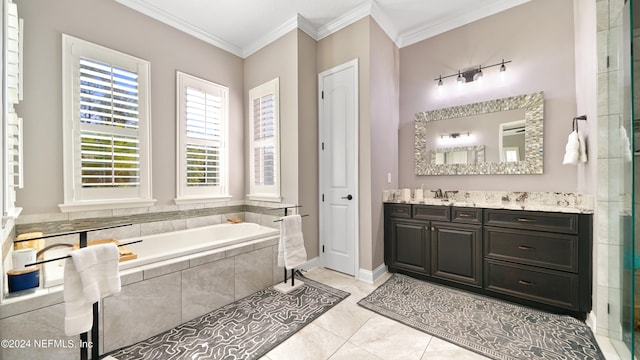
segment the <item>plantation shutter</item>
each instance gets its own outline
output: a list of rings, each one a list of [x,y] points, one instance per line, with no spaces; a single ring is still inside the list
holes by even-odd
[[[7,104],[5,116],[5,167],[6,174],[5,181],[5,194],[4,213],[13,214],[15,210],[16,188],[23,188],[23,122],[16,112],[14,106],[23,100],[23,33],[24,21],[18,17],[17,5],[9,0],[6,4],[6,20],[4,48],[5,56],[5,86]]]
[[[185,87],[186,95],[186,185],[192,187],[221,186],[221,154],[223,123],[223,98],[191,87]]]
[[[79,70],[80,130],[80,162],[81,170],[80,183],[83,188],[123,188],[138,187],[140,183],[140,159],[139,118],[138,76],[136,72],[116,67],[109,64],[81,57]]]
[[[254,184],[262,186],[267,185],[267,186],[274,185],[275,181],[275,134],[275,103],[274,94],[269,94],[253,99],[253,130]]]
[[[250,200],[263,201],[281,201],[280,193],[279,124],[279,79],[277,78],[249,90],[250,136],[249,152],[250,156],[250,192],[247,196]]]

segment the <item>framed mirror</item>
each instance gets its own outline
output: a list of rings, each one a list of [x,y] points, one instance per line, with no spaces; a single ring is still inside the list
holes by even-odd
[[[471,104],[417,113],[415,120],[415,175],[532,174],[543,174],[543,133],[544,99],[543,91]]]

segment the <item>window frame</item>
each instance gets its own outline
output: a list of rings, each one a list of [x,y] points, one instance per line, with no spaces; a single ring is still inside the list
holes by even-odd
[[[248,106],[249,122],[249,131],[248,135],[249,143],[248,149],[249,165],[249,188],[250,192],[246,195],[249,200],[270,202],[281,202],[281,171],[280,164],[281,160],[280,141],[280,113],[279,78],[276,78],[253,88],[249,92]],[[254,108],[253,104],[255,100],[271,94],[274,96],[273,105],[274,103],[274,128],[273,145],[275,150],[274,159],[274,170],[275,180],[273,185],[259,185],[255,183],[255,160],[254,151],[257,145],[254,139]]]
[[[152,206],[156,202],[152,198],[151,175],[151,129],[150,106],[150,62],[124,53],[64,34],[62,34],[62,64],[63,138],[64,188],[64,203],[59,205],[61,212],[67,212],[148,206]],[[140,145],[139,152],[139,167],[140,181],[138,186],[126,188],[83,188],[81,168],[81,131],[79,89],[79,78],[80,60],[83,57],[135,72],[138,77],[138,129],[136,135]]]
[[[174,203],[183,204],[214,201],[226,201],[231,199],[229,188],[229,153],[228,149],[229,125],[229,87],[206,80],[180,71],[176,71],[176,184],[177,188]],[[222,98],[220,148],[219,153],[220,173],[218,186],[188,186],[186,169],[187,163],[186,147],[188,143],[188,139],[186,127],[186,87]],[[205,140],[198,139],[199,144],[212,143]]]

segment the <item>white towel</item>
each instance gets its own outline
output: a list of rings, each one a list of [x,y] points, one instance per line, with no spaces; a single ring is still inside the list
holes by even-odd
[[[76,335],[91,329],[93,321],[92,307],[95,302],[109,295],[119,292],[121,288],[119,272],[119,251],[114,243],[86,247],[69,253],[72,257],[65,262],[64,279],[65,321],[65,332],[67,336]]]
[[[281,218],[280,231],[280,239],[279,243],[277,263],[280,267],[284,266],[288,271],[305,263],[307,259],[302,230],[302,223],[300,215],[291,215]]]
[[[577,131],[578,135],[579,145],[579,153],[578,162],[582,162],[583,163],[587,162],[588,158],[587,157],[586,147],[586,143],[582,134],[580,131]]]
[[[619,129],[622,149],[625,161],[627,162],[631,162],[633,157],[631,149],[631,143],[625,128],[621,125]]]
[[[570,133],[568,137],[567,143],[565,149],[565,153],[563,161],[564,166],[565,165],[569,164],[573,165],[577,165],[580,154],[580,145],[579,136],[578,132],[575,130]]]

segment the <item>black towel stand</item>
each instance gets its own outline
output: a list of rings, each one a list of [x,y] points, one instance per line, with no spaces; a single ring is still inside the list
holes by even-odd
[[[93,305],[93,322],[91,332],[91,344],[88,340],[88,333],[86,332],[80,334],[80,356],[81,360],[88,360],[88,348],[91,347],[91,359],[96,360],[100,359],[99,350],[99,306],[97,301]],[[58,233],[22,240],[15,240],[14,243],[22,242],[67,235],[79,234],[79,242],[80,248],[87,247],[87,233],[89,232],[133,225],[130,223],[122,224],[100,227],[75,230],[67,232]],[[62,259],[66,258],[71,256],[65,256],[63,257],[37,262],[33,264],[26,264],[29,266]],[[119,245],[126,245],[141,242],[141,240]]]
[[[288,216],[288,209],[299,208],[303,207],[300,205],[293,205],[295,206],[290,206],[284,207],[267,209],[270,210],[284,210],[284,217]],[[292,269],[291,270],[291,286],[293,287],[295,283],[294,280],[295,268],[294,268]],[[284,279],[283,283],[287,283],[287,270],[285,265],[284,270]],[[281,219],[277,219],[279,220],[275,220],[272,222],[280,222],[283,220]],[[310,216],[307,214],[303,214],[305,215],[299,215],[302,217]]]

